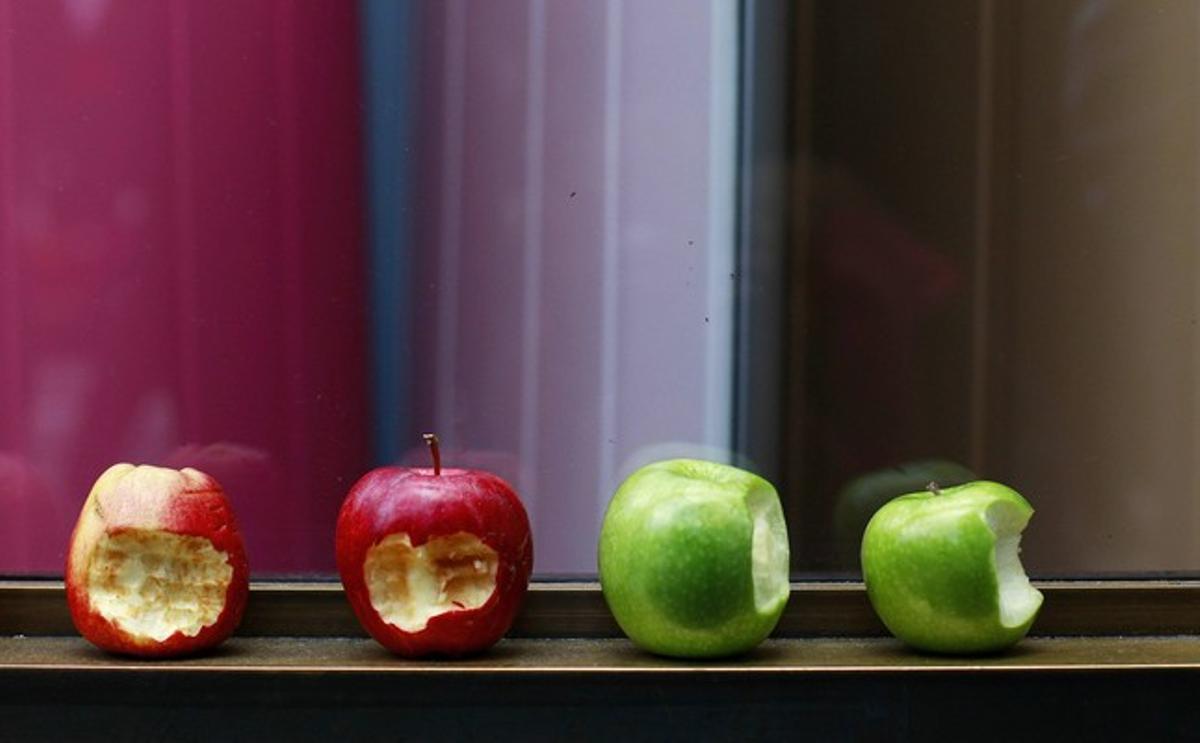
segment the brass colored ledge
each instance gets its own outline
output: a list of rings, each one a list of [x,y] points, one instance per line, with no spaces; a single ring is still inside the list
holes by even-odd
[[[1200,728],[1200,710],[1194,703],[1194,681],[1200,677],[1200,637],[1030,638],[1008,653],[975,659],[916,655],[889,638],[772,639],[745,656],[724,661],[679,661],[645,655],[623,639],[507,639],[480,657],[463,660],[406,661],[392,656],[368,638],[235,637],[206,656],[168,661],[144,661],[105,655],[77,637],[0,637],[0,737],[4,740],[185,740],[391,740],[818,740],[1191,740]]]
[[[514,675],[713,674],[793,675],[798,674],[989,673],[1094,672],[1200,670],[1200,636],[1112,638],[1030,638],[1005,654],[965,658],[925,655],[911,651],[892,639],[840,638],[772,639],[748,655],[725,660],[674,660],[646,654],[624,639],[507,639],[482,656],[465,659],[403,660],[366,638],[234,638],[216,650],[200,657],[157,661],[118,657],[99,651],[78,637],[0,637],[0,672],[24,672],[150,674],[379,674],[392,675],[437,674],[441,676]]]

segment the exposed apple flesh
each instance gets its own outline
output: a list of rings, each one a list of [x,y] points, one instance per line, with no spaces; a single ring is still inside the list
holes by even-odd
[[[790,588],[788,582],[790,553],[786,525],[780,501],[773,491],[765,489],[755,489],[747,496],[746,504],[752,518],[752,564],[755,605],[760,612],[765,612],[782,600],[786,600]]]
[[[104,535],[97,545],[87,573],[87,593],[96,612],[126,633],[162,642],[177,632],[189,637],[196,637],[203,628],[216,622],[225,604],[225,597],[233,578],[233,572],[226,555],[217,551],[210,541],[201,537],[181,536],[159,531],[132,530],[113,535]]]
[[[215,645],[229,636],[240,621],[248,595],[248,569],[243,544],[228,501],[218,483],[206,474],[187,468],[180,470],[121,464],[111,467],[99,479],[86,500],[70,542],[65,580],[68,603],[76,627],[85,638],[108,651],[145,656],[170,656],[193,652]]]
[[[1020,542],[1022,533],[1029,520],[1029,514],[1025,513],[1006,502],[1000,501],[990,505],[985,514],[987,524],[995,535],[994,561],[997,578],[1001,624],[1006,627],[1019,627],[1031,621],[1041,607],[1043,596],[1031,583],[1020,560]]]
[[[472,534],[460,532],[453,535],[434,538],[415,548],[408,534],[402,533],[391,534],[368,550],[364,566],[364,574],[372,605],[384,621],[407,632],[418,632],[425,629],[432,617],[448,612],[476,609],[484,605],[495,591],[498,554]]]

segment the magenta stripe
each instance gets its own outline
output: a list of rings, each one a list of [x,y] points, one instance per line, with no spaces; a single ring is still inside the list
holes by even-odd
[[[275,72],[278,86],[277,107],[280,136],[278,171],[279,182],[280,256],[279,264],[284,278],[284,334],[288,376],[285,405],[288,422],[288,440],[289,460],[295,464],[288,472],[292,493],[305,492],[311,470],[302,464],[311,461],[308,455],[309,422],[304,414],[310,407],[306,400],[307,376],[305,349],[304,257],[301,240],[299,137],[297,120],[300,115],[296,75],[297,58],[296,43],[297,26],[293,3],[288,0],[276,0]],[[309,512],[315,515],[321,511],[311,497],[306,503]]]
[[[179,347],[179,387],[181,435],[187,440],[199,435],[199,352],[195,320],[198,308],[196,269],[197,256],[194,178],[194,144],[192,126],[191,54],[188,33],[188,3],[184,0],[173,0],[169,9],[170,39],[173,195],[173,245],[176,311],[175,333]]]
[[[13,22],[11,2],[0,0],[0,289],[3,295],[3,337],[1,341],[6,365],[0,371],[6,377],[1,385],[4,390],[4,410],[0,412],[0,431],[17,451],[25,451],[25,419],[23,412],[24,378],[24,359],[22,342],[21,264],[17,237],[14,233],[16,192],[14,172],[15,168],[14,122],[15,99],[12,42],[15,34],[10,32]]]

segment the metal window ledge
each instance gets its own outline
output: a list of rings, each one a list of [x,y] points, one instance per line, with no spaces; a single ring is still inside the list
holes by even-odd
[[[720,661],[678,661],[647,655],[617,636],[594,585],[536,585],[515,636],[475,659],[414,661],[400,660],[362,636],[346,636],[344,600],[334,585],[257,585],[244,632],[207,656],[152,662],[109,656],[70,635],[0,633],[0,740],[94,738],[143,740],[282,739],[758,740],[772,737],[875,740],[1099,738],[1186,739],[1200,735],[1200,707],[1194,704],[1194,687],[1200,679],[1200,633],[1191,628],[1199,619],[1193,582],[1043,583],[1048,609],[1033,636],[1008,653],[985,657],[951,658],[917,654],[878,633],[859,584],[798,584],[778,637],[744,657]],[[0,621],[7,627],[42,628],[61,620],[61,583],[0,585]]]

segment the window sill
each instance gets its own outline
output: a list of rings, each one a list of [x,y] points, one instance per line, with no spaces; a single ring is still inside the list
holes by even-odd
[[[512,637],[480,657],[462,660],[401,661],[361,635],[336,583],[257,583],[240,634],[210,654],[188,659],[150,662],[105,655],[73,634],[59,582],[0,583],[0,739],[81,737],[112,730],[118,738],[210,740],[219,731],[228,738],[378,738],[384,730],[419,738],[625,739],[650,737],[746,740],[806,735],[823,739],[1043,738],[1055,730],[1072,738],[1110,739],[1125,730],[1143,739],[1174,739],[1200,728],[1192,687],[1200,672],[1200,584],[1187,581],[1054,582],[1038,584],[1048,598],[1034,635],[1008,653],[988,657],[952,658],[915,654],[883,634],[858,583],[798,583],[776,636],[750,655],[723,661],[677,661],[644,654],[620,637],[595,584],[536,583]]]
[[[1045,594],[1045,604],[1032,630],[1037,636],[1200,635],[1200,580],[1062,580],[1033,582]],[[343,596],[340,584],[334,581],[266,581],[251,583],[251,597],[237,634],[241,637],[366,637]],[[531,585],[525,605],[508,636],[515,638],[617,638],[623,636],[606,606],[596,582],[538,581]],[[792,583],[792,595],[774,636],[786,638],[827,637],[882,637],[888,634],[871,609],[861,581],[807,581]],[[62,581],[39,580],[0,580],[0,637],[16,635],[76,635],[66,605]]]

